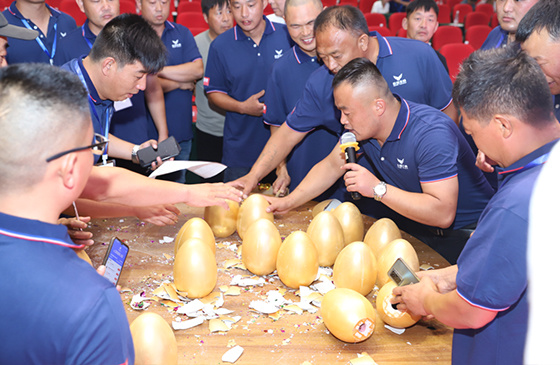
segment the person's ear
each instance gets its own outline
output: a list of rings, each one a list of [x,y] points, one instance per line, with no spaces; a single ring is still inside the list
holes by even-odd
[[[509,116],[501,115],[497,115],[493,118],[492,122],[494,122],[496,127],[500,129],[500,134],[504,139],[508,139],[513,133],[514,126]]]
[[[77,176],[78,170],[77,165],[79,160],[77,153],[71,153],[66,155],[61,158],[61,163],[59,169],[58,174],[63,184],[66,189],[71,190],[75,188],[78,182]]]
[[[102,62],[102,72],[105,76],[109,74],[112,70],[115,70],[117,66],[116,61],[113,57],[106,57]]]
[[[402,23],[402,28],[405,30],[407,30],[408,24],[408,20],[405,16],[405,18],[403,18]]]

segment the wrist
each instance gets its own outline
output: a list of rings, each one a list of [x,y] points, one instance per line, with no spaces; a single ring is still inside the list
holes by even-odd
[[[131,152],[131,161],[136,164],[139,164],[138,151],[140,149],[140,145],[134,145]]]
[[[387,190],[387,185],[384,181],[380,181],[378,184],[373,187],[373,198],[377,201],[381,201],[386,194]]]

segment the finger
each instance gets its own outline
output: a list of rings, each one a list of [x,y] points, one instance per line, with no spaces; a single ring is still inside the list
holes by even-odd
[[[174,205],[168,205],[170,204],[166,205],[165,204],[165,208],[169,211],[175,214],[176,217],[180,214],[181,210]]]
[[[265,90],[261,90],[261,91],[254,95],[257,99],[261,97],[265,94]]]
[[[104,265],[100,265],[97,269],[96,272],[102,276],[104,275],[106,268]]]

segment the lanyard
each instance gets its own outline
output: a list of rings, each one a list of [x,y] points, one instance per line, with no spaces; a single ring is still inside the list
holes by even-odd
[[[103,126],[102,124],[103,134],[107,140],[108,139],[110,120],[113,114],[113,108],[107,108],[104,113],[105,119]],[[87,91],[87,84],[85,80],[84,76],[79,66],[77,59],[74,59],[70,64],[73,70],[77,74]],[[97,121],[101,122],[101,119],[97,112],[93,99],[88,91],[88,100],[92,111]],[[103,164],[106,164],[108,159],[108,146],[106,146],[103,153],[102,158]]]
[[[86,37],[85,32],[85,23],[84,23],[81,28],[82,28],[82,35],[83,37],[90,49],[91,51],[92,46],[93,46],[89,39]]]
[[[548,158],[549,158],[550,152],[549,152],[535,159],[524,166],[515,169],[504,171],[499,172],[498,175],[502,176],[502,181],[499,185],[500,189],[503,184],[503,179],[505,179],[505,175],[512,173],[519,173],[543,164],[547,162]]]
[[[54,28],[54,40],[51,52],[49,52],[42,40],[41,41],[40,36],[36,36],[36,40],[39,45],[49,58],[49,61],[52,66],[54,64],[53,60],[56,52],[57,42],[57,24],[55,21]],[[26,19],[22,18],[21,17],[21,21],[26,28],[30,30],[33,30],[29,23]]]

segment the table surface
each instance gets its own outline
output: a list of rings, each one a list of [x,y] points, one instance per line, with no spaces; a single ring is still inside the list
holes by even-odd
[[[210,332],[208,321],[191,329],[174,331],[178,346],[178,364],[223,364],[221,357],[234,343],[244,348],[244,353],[235,364],[301,364],[306,361],[312,364],[324,364],[347,363],[360,353],[367,352],[379,365],[412,363],[417,364],[451,363],[452,329],[434,320],[422,320],[399,335],[385,328],[378,316],[374,334],[364,342],[351,344],[340,341],[330,334],[321,320],[320,313],[285,314],[277,320],[251,310],[248,305],[254,300],[264,299],[268,291],[280,288],[288,289],[285,298],[298,302],[295,291],[284,286],[275,274],[264,286],[242,288],[240,296],[225,296],[223,307],[234,311],[230,316],[242,316],[229,332]],[[159,227],[144,223],[135,218],[107,219],[96,219],[91,222],[91,230],[94,234],[95,244],[86,250],[95,267],[100,265],[111,237],[116,236],[126,241],[131,248],[119,284],[133,291],[120,294],[130,323],[144,311],[133,310],[129,305],[132,295],[145,291],[148,298],[164,279],[172,281],[173,261],[174,242],[160,243],[164,236],[174,237],[182,225],[191,217],[203,217],[204,209],[178,205],[182,213],[176,226]],[[311,209],[316,202],[311,202],[296,210],[275,218],[275,223],[283,239],[294,230],[306,230],[312,218]],[[236,253],[220,246],[216,249],[216,258],[218,265],[218,281],[214,291],[218,292],[221,285],[229,285],[234,275],[252,275],[248,271],[241,269],[224,269],[223,261],[236,258]],[[448,266],[447,261],[429,247],[408,234],[402,232],[405,239],[409,240],[417,251],[420,264],[428,263],[437,268]],[[160,314],[169,324],[177,317],[188,319],[181,315],[177,315],[171,308],[153,302],[146,310]],[[216,238],[217,243],[241,245],[241,239],[235,234],[226,238]],[[365,233],[375,219],[364,216]],[[376,293],[372,292],[366,297],[374,302]]]

